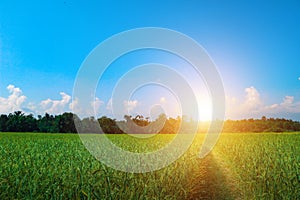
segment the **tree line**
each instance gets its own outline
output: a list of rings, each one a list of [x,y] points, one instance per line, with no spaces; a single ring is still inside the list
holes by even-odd
[[[300,131],[300,122],[282,118],[268,118],[264,116],[260,119],[252,119],[254,118],[239,120],[227,120],[225,121],[223,131],[226,132],[285,132]]]
[[[183,127],[188,133],[189,127],[194,126],[196,122],[191,119],[183,118],[179,117],[175,118],[170,117],[168,118],[162,114],[155,121],[151,121],[148,117],[144,118],[141,114],[134,117],[125,115],[123,120],[118,120],[103,116],[97,119],[93,117],[89,117],[81,119],[73,113],[68,112],[58,115],[51,115],[47,113],[43,116],[39,115],[35,117],[31,114],[26,114],[21,111],[16,111],[13,113],[0,115],[0,132],[32,132],[55,133],[77,133],[77,128],[80,133],[95,133],[118,134],[127,133],[131,131],[133,133],[149,133],[146,131],[159,130],[158,133],[173,134],[177,133],[180,127]],[[227,120],[224,123],[223,132],[277,132],[300,131],[300,122],[281,118],[267,118],[264,116],[260,119]],[[209,126],[209,123],[200,123],[198,131],[201,132],[206,132]],[[137,129],[127,129],[133,126],[137,127]],[[146,129],[139,128],[140,127],[149,127]],[[74,120],[78,126],[75,126]]]

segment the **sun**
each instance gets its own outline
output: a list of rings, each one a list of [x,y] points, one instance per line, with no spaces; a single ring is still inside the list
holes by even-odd
[[[198,96],[197,100],[198,98],[198,108],[199,112],[198,112],[199,117],[199,121],[211,121],[212,119],[212,106],[211,102],[209,98],[203,98],[203,96],[200,100]]]
[[[199,121],[211,121],[212,119],[212,108],[211,103],[203,102],[205,103],[201,102],[199,104],[198,102],[199,114]]]

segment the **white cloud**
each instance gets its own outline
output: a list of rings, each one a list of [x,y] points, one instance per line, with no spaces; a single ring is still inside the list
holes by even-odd
[[[97,97],[96,97],[94,102],[90,103],[93,105],[91,106],[95,108],[94,109],[97,113],[100,112],[100,107],[105,103]]]
[[[274,104],[270,106],[266,106],[265,108],[266,112],[271,113],[300,113],[300,102],[295,102],[293,96],[285,96],[282,102],[277,104]]]
[[[84,105],[80,104],[79,99],[77,98],[73,99],[73,100],[69,105],[69,109],[76,114],[81,117],[85,117],[92,116],[95,114],[97,115],[101,113],[101,111],[100,110],[102,105],[104,105],[104,102],[97,97],[96,97],[94,101],[89,104],[91,105]]]
[[[110,111],[112,111],[112,99],[110,98],[106,106],[106,109]]]
[[[0,113],[7,113],[5,114],[11,113],[15,111],[20,110],[26,113],[42,114],[46,113],[53,114],[60,114],[64,112],[71,111],[79,115],[84,117],[91,116],[95,114],[99,115],[101,107],[105,103],[100,99],[96,97],[94,101],[90,103],[87,107],[80,107],[79,100],[75,98],[72,102],[71,100],[71,96],[64,92],[60,92],[61,100],[54,100],[49,98],[38,103],[28,102],[30,103],[25,104],[26,96],[22,95],[22,90],[14,85],[8,85],[7,88],[9,95],[7,98],[3,97],[0,97]]]
[[[262,105],[262,101],[261,101],[259,92],[252,86],[250,87],[245,89],[246,94],[245,101],[243,105],[244,109],[248,110],[258,108]]]
[[[281,105],[286,106],[287,106],[291,105],[294,101],[294,97],[292,96],[286,96],[281,104]]]
[[[114,118],[121,118],[126,114],[128,114],[136,108],[136,107],[141,104],[136,100],[123,101],[123,105],[121,105],[121,107],[116,106],[118,107],[116,108],[118,109],[113,111],[113,109],[117,109],[115,108],[113,108],[112,103],[112,99],[109,99],[109,100],[106,105],[106,109],[107,111],[106,115],[113,115]],[[119,110],[120,109],[122,110]]]
[[[73,99],[73,100],[69,105],[69,109],[73,111],[73,112],[77,114],[77,113],[81,113],[82,111],[82,110],[79,105],[79,101],[78,98],[77,98]]]
[[[129,112],[135,109],[138,105],[138,101],[137,100],[133,100],[131,101],[130,99],[129,101],[125,101],[123,102],[124,104],[125,110],[129,110],[127,111]]]
[[[138,106],[139,102],[136,100],[132,100],[134,101],[128,100],[130,101],[123,101],[123,104],[126,111],[129,110],[127,111],[131,111]],[[109,99],[108,103],[106,105],[106,109],[110,111],[112,110],[112,99]]]
[[[61,92],[60,91],[61,98],[62,96],[61,100],[55,100],[49,99],[41,101],[40,105],[42,110],[45,112],[52,114],[57,114],[62,113],[66,111],[66,108],[69,104],[69,108],[70,107],[69,103],[71,99],[71,96],[66,94],[67,93]]]
[[[91,106],[94,112],[93,111],[92,115],[97,114],[95,115],[100,115],[101,113],[101,108],[103,104],[104,106],[104,102],[97,97],[96,97],[94,101],[92,103],[91,101]]]
[[[298,77],[298,80],[300,80],[300,77]]]
[[[22,95],[22,93],[21,89],[16,87],[13,85],[8,85],[7,90],[8,90],[10,94],[7,98],[1,97],[0,98],[0,112],[3,113],[8,113],[13,112],[17,110],[22,110],[22,105],[26,99],[26,96]]]
[[[246,88],[245,91],[246,95],[242,101],[240,101],[236,98],[227,96],[226,99],[226,117],[229,118],[242,118],[250,116],[257,114],[257,112],[259,112],[263,106],[262,100],[261,100],[259,92],[252,86],[253,87]]]
[[[295,102],[295,98],[292,96],[285,96],[282,102],[269,105],[265,105],[262,100],[258,91],[254,87],[250,87],[245,89],[246,94],[244,100],[240,101],[234,97],[226,97],[226,118],[238,119],[239,118],[260,117],[264,115],[269,116],[275,116],[284,114],[286,116],[292,113],[300,113],[300,102]]]

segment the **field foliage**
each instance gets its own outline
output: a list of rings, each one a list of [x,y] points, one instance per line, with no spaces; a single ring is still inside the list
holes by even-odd
[[[240,134],[223,134],[211,154],[201,161],[197,156],[205,135],[199,134],[190,149],[178,160],[167,167],[157,171],[141,174],[125,173],[107,167],[90,155],[83,145],[78,135],[26,133],[0,133],[0,199],[184,199],[209,198],[233,199],[237,198],[246,199],[252,198],[267,199],[297,199],[300,195],[300,134],[296,133]],[[157,135],[151,142],[145,140],[137,145],[137,141],[125,135],[108,135],[114,143],[131,151],[140,148],[136,151],[152,151],[163,146],[172,140],[173,135]]]

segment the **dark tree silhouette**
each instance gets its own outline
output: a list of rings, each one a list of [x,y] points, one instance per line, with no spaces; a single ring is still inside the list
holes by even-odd
[[[159,116],[156,120],[150,122],[149,118],[141,115],[134,117],[127,115],[124,116],[125,121],[118,121],[105,116],[98,119],[92,117],[81,119],[72,113],[67,112],[60,115],[56,115],[54,116],[47,113],[44,116],[38,115],[36,119],[32,114],[26,115],[20,111],[16,111],[7,115],[4,114],[0,115],[0,132],[34,132],[57,133],[76,133],[78,128],[80,133],[96,133],[119,134],[126,132],[147,134],[155,132],[155,130],[159,130],[159,133],[176,134],[181,126],[185,132],[189,133],[189,127],[198,123],[191,119],[188,121],[186,117],[168,118],[163,114]],[[229,120],[225,121],[223,131],[226,132],[272,132],[295,131],[300,131],[300,122],[284,119],[276,118],[276,119],[263,116],[261,119],[255,119]],[[199,131],[204,132],[208,129],[208,125],[199,128]],[[78,127],[75,127],[74,120],[76,121]],[[136,131],[132,131],[131,127],[134,127]]]

